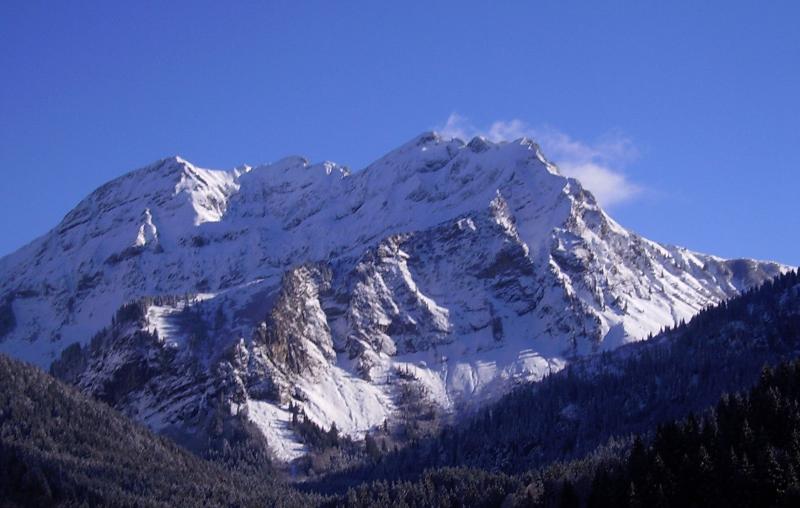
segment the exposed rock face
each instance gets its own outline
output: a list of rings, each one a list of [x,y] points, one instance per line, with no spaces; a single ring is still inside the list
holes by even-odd
[[[283,277],[280,292],[267,320],[257,328],[254,345],[263,346],[265,355],[278,369],[290,375],[313,374],[319,371],[320,367],[335,360],[336,356],[326,315],[321,306],[321,294],[330,290],[331,271],[327,268],[306,265],[289,270]]]
[[[226,171],[200,169],[179,158],[166,159],[106,184],[86,198],[53,230],[0,262],[0,350],[46,367],[64,351],[53,372],[157,429],[172,435],[198,433],[215,414],[246,414],[260,426],[281,458],[292,459],[303,452],[287,426],[289,401],[318,423],[357,436],[397,415],[399,385],[415,384],[432,403],[455,413],[504,392],[518,380],[536,380],[573,358],[639,340],[786,270],[776,263],[723,259],[649,241],[616,224],[576,180],[563,177],[530,140],[496,144],[477,137],[467,144],[428,133],[414,139],[355,174],[331,162],[313,165],[295,156],[270,165]]]

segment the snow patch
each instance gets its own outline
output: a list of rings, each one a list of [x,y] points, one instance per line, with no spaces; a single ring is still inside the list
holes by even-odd
[[[278,460],[288,462],[301,457],[307,453],[307,449],[291,429],[292,413],[269,402],[254,400],[247,400],[247,416],[259,428],[266,438],[268,446]]]

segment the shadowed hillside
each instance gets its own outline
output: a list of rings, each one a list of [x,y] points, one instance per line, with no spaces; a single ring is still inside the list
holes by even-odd
[[[260,506],[271,505],[300,506],[308,504],[311,499],[278,484],[267,477],[227,471],[216,464],[202,460],[126,418],[104,404],[92,400],[37,369],[0,355],[0,494],[0,506],[96,505],[135,506]]]

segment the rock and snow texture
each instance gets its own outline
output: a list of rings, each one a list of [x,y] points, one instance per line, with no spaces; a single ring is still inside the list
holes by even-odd
[[[426,132],[354,174],[334,163],[311,164],[295,156],[268,165],[225,171],[201,169],[180,158],[166,159],[105,184],[80,203],[54,230],[0,261],[0,351],[46,367],[74,341],[87,345],[123,304],[138,301],[147,308],[127,328],[117,323],[97,336],[90,357],[70,367],[78,384],[159,430],[199,424],[204,410],[244,411],[268,436],[278,457],[290,459],[303,453],[289,426],[289,403],[325,429],[335,422],[339,430],[356,437],[398,414],[398,386],[414,382],[431,401],[450,411],[468,407],[503,392],[516,381],[538,379],[574,358],[647,337],[786,269],[777,263],[723,259],[649,241],[623,228],[607,215],[578,181],[563,176],[528,139],[497,144],[478,137],[467,143]]]

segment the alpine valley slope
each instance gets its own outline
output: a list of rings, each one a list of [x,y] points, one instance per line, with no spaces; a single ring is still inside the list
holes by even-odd
[[[613,222],[578,181],[562,176],[530,139],[497,144],[478,137],[467,143],[426,132],[355,174],[332,162],[312,165],[296,156],[272,164],[225,171],[201,169],[176,156],[137,170],[100,187],[71,211],[55,229],[0,261],[0,351],[45,367],[62,355],[52,371],[158,431],[187,440],[207,427],[212,414],[247,416],[260,427],[278,458],[291,461],[306,452],[290,426],[289,403],[325,429],[332,424],[354,438],[405,411],[410,393],[448,411],[464,410],[505,392],[515,382],[539,379],[574,358],[642,339],[788,269],[780,264],[747,260],[727,260],[649,241]]]

